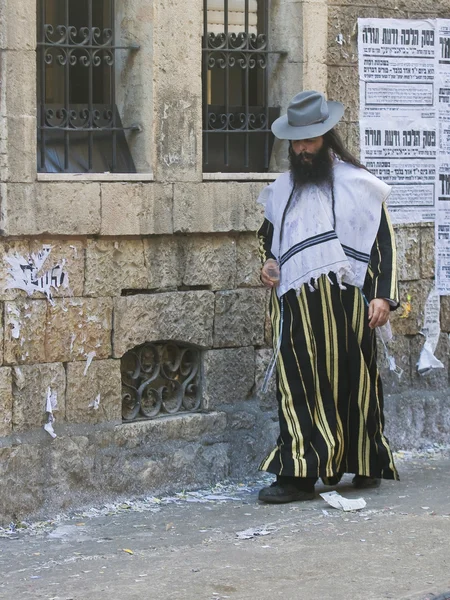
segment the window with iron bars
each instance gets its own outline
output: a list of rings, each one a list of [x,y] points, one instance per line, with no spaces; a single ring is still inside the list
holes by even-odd
[[[115,33],[115,0],[38,0],[37,62],[38,82],[38,172],[108,172],[131,173],[136,171],[125,137],[125,131],[140,129],[137,125],[127,128],[123,127],[116,103],[116,56],[118,52],[137,51],[139,46],[116,46]]]
[[[268,68],[269,42],[268,38],[269,0],[204,0],[203,65],[203,172],[264,172],[268,170],[273,139],[270,126],[279,115],[279,107],[269,107],[268,80]]]
[[[198,412],[202,409],[200,389],[200,351],[193,346],[172,342],[147,342],[127,352],[121,359],[122,389],[122,417],[124,422],[142,419],[151,419],[174,414]]]

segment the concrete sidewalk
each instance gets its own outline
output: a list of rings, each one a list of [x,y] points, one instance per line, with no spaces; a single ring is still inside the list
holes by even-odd
[[[258,504],[257,489],[270,479],[264,478],[240,485],[219,486],[212,490],[165,499],[128,502],[118,506],[101,507],[51,522],[35,523],[16,533],[0,531],[0,598],[10,600],[43,598],[57,600],[242,600],[381,600],[387,598],[398,600],[422,600],[434,598],[450,590],[450,453],[408,455],[397,460],[402,482],[383,482],[380,489],[361,494],[352,489],[349,476],[335,489],[348,498],[365,497],[367,507],[359,512],[345,513],[330,507],[318,496],[315,501],[278,506]],[[331,490],[318,485],[318,492]]]

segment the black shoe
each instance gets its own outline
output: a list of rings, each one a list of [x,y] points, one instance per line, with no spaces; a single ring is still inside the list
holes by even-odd
[[[359,475],[355,475],[352,481],[353,486],[358,489],[362,489],[377,488],[381,485],[381,479],[372,477]]]
[[[300,490],[296,485],[289,483],[281,483],[277,481],[268,486],[260,490],[258,497],[259,500],[263,502],[277,504],[299,501],[313,500],[315,497],[314,489],[311,491]]]
[[[344,473],[337,473],[339,474],[333,476],[327,477],[323,477],[321,478],[324,485],[329,486],[336,486],[341,481],[343,474]]]

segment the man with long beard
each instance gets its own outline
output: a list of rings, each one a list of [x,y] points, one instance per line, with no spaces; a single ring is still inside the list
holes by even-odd
[[[390,310],[398,307],[395,242],[385,203],[391,189],[367,170],[346,149],[333,128],[343,116],[344,108],[341,103],[328,101],[319,92],[305,91],[293,97],[286,114],[275,121],[271,129],[277,138],[289,140],[290,169],[264,190],[258,201],[265,205],[265,220],[258,233],[262,262],[261,281],[272,290],[270,310],[276,368],[280,433],[276,447],[263,461],[260,468],[278,476],[273,484],[259,491],[259,499],[270,504],[314,499],[314,487],[319,477],[329,486],[338,483],[343,473],[354,473],[353,485],[358,488],[378,487],[381,478],[399,479],[388,442],[384,434],[383,393],[376,361],[376,328],[387,324]]]

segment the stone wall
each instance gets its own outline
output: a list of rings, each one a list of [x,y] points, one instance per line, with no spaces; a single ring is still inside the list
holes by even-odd
[[[401,378],[390,371],[384,358],[385,354],[383,347],[379,345],[379,361],[386,394],[387,431],[395,447],[419,447],[424,444],[448,443],[450,430],[449,373],[449,297],[441,297],[441,312],[440,316],[441,334],[436,354],[445,367],[423,376],[417,373],[417,364],[425,338],[420,334],[423,324],[425,303],[434,283],[434,223],[423,224],[396,226],[400,291],[402,307],[393,314],[391,319],[394,338],[389,344],[389,352],[403,371]],[[387,3],[380,0],[330,0],[328,10],[328,81],[327,92],[329,98],[342,101],[346,107],[344,118],[338,127],[350,150],[359,155],[359,96],[357,30],[357,18],[396,18],[403,19],[448,18],[448,3],[443,0],[417,0],[412,2],[400,0],[394,3]]]
[[[140,45],[140,52],[121,59],[118,100],[125,124],[141,123],[142,132],[130,134],[129,143],[140,171],[136,176],[36,174],[36,29],[34,0],[4,0],[0,6],[0,317],[0,522],[31,516],[46,516],[84,504],[133,495],[153,494],[205,485],[227,477],[253,473],[278,432],[274,383],[265,395],[259,390],[271,355],[266,292],[260,285],[256,233],[263,214],[254,201],[272,176],[223,181],[202,175],[202,101],[201,62],[202,0],[117,2],[121,40]],[[350,147],[357,150],[357,88],[355,26],[357,16],[383,16],[376,2],[342,2],[278,0],[272,3],[272,50],[286,50],[288,55],[272,56],[271,104],[284,106],[300,87],[324,90],[349,106],[341,129]],[[449,429],[447,412],[438,395],[446,393],[450,304],[442,303],[442,338],[438,353],[447,368],[425,380],[413,369],[421,346],[423,306],[433,278],[433,231],[431,225],[398,229],[402,295],[412,296],[410,317],[395,319],[396,339],[392,348],[405,373],[400,382],[385,372],[386,387],[400,399],[388,405],[396,444],[404,447],[441,439]],[[193,344],[202,351],[202,412],[122,424],[120,358],[129,350],[143,342],[169,341]],[[70,284],[54,290],[52,303],[39,291],[30,295],[9,285],[7,258],[33,256],[47,244],[52,247],[44,271],[61,264]],[[48,389],[58,395],[54,440],[43,430]],[[272,170],[279,171],[285,163],[286,147],[279,143],[273,153]],[[401,403],[411,386],[424,392],[412,404]],[[428,2],[434,17],[437,2],[417,0],[417,11]],[[338,47],[333,39],[341,31],[347,44]],[[408,436],[401,431],[401,423],[408,422]],[[100,394],[98,410],[90,406]],[[174,22],[184,24],[173,34]]]
[[[259,394],[263,373],[268,360],[266,322],[267,293],[260,285],[255,229],[260,216],[251,210],[258,185],[229,184],[243,200],[242,212],[222,210],[208,219],[204,211],[185,209],[187,233],[151,235],[136,237],[47,236],[4,240],[0,244],[0,304],[3,317],[0,344],[0,460],[2,521],[45,513],[50,509],[61,510],[80,503],[99,501],[113,495],[141,494],[209,483],[253,470],[274,438],[275,393]],[[122,424],[120,359],[128,350],[145,342],[162,340],[193,344],[202,350],[202,414],[172,416],[134,424]],[[31,294],[9,286],[8,259],[35,255],[47,243],[52,249],[42,269],[47,272],[63,262],[69,287],[55,289],[51,303],[41,292]],[[48,389],[58,397],[54,428],[58,438],[53,440],[43,429],[47,416],[45,408]],[[198,184],[198,192],[191,197],[207,207],[209,185]],[[133,187],[123,183],[124,194],[133,199]],[[217,233],[192,232],[209,228]],[[98,410],[92,403],[100,396]]]

